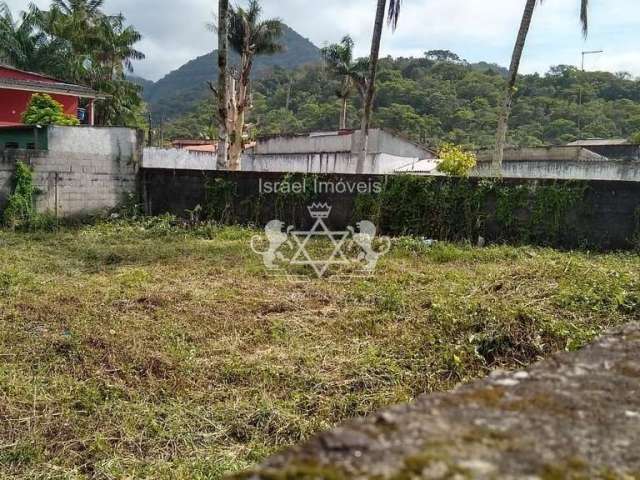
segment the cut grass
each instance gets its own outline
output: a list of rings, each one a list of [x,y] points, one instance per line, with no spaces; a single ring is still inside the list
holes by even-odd
[[[600,254],[496,246],[482,249],[442,243],[430,248],[411,238],[397,239],[374,277],[345,284],[315,280],[297,285],[267,276],[249,246],[253,230],[206,226],[187,232],[160,218],[137,223],[109,223],[51,233],[0,233],[0,478],[41,479],[214,479],[250,466],[268,455],[347,418],[367,414],[383,406],[412,399],[420,393],[449,389],[459,382],[481,377],[494,368],[518,368],[558,350],[579,348],[604,329],[640,317],[640,258],[632,253]]]

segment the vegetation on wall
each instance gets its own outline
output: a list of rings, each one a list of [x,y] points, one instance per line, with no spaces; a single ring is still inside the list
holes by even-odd
[[[480,236],[495,242],[552,246],[576,246],[576,239],[587,238],[580,230],[579,221],[581,202],[588,188],[584,182],[557,182],[539,185],[535,183],[511,184],[501,181],[454,178],[417,177],[407,176],[390,177],[380,195],[359,197],[356,201],[356,217],[369,218],[388,233],[398,235],[418,235],[441,240],[468,241],[475,242]]]
[[[35,204],[35,199],[39,191],[34,185],[32,169],[22,161],[16,162],[16,168],[13,180],[13,191],[8,197],[6,205],[1,213],[2,225],[7,228],[12,230],[29,231],[36,230],[45,231],[54,229],[57,225],[57,219],[48,214],[41,214],[36,211]]]
[[[351,219],[354,224],[362,220],[370,220],[377,225],[380,231],[393,236],[410,236],[425,237],[445,241],[465,241],[474,243],[481,237],[492,243],[529,244],[559,247],[596,247],[592,232],[584,230],[584,220],[589,216],[585,201],[589,185],[583,181],[531,182],[526,183],[458,177],[425,177],[409,175],[399,175],[376,179],[383,182],[380,194],[361,194],[344,201],[353,202],[353,207],[346,206],[348,212],[352,207]],[[277,192],[258,194],[251,184],[243,184],[224,178],[212,178],[207,181],[203,218],[226,224],[244,224],[263,225],[275,218],[300,226],[310,219],[306,207],[317,201],[329,201],[327,195],[317,194],[309,187],[319,182],[337,182],[339,177],[319,175],[289,174],[277,180],[280,186]],[[286,185],[307,185],[306,191],[294,191]]]
[[[29,225],[35,217],[34,199],[36,191],[33,183],[32,172],[30,168],[22,162],[18,162],[16,166],[15,179],[14,178],[15,185],[12,194],[9,196],[7,204],[3,213],[3,224],[9,228],[14,229]]]
[[[26,110],[23,114],[22,119],[23,123],[30,125],[53,125],[72,126],[80,124],[78,120],[75,116],[65,114],[63,110],[63,106],[49,95],[36,93],[31,98]]]

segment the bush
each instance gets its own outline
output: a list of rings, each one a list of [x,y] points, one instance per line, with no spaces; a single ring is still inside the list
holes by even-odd
[[[477,162],[476,154],[468,152],[459,147],[452,144],[443,144],[438,151],[438,155],[441,162],[438,166],[438,171],[442,172],[448,175],[453,176],[467,177],[472,169],[476,166]]]
[[[72,126],[80,125],[78,119],[74,116],[65,114],[62,105],[47,94],[39,94],[35,93],[31,98],[26,110],[22,116],[23,123],[30,125],[49,125]]]
[[[2,216],[3,225],[13,230],[19,229],[24,230],[47,231],[53,230],[57,225],[57,219],[50,215],[43,215],[36,212],[34,205],[35,195],[38,193],[33,184],[33,175],[31,169],[22,162],[18,162],[16,166],[15,179],[15,185],[13,193],[9,196],[7,204]]]
[[[29,224],[34,216],[34,200],[35,190],[32,179],[32,173],[28,166],[21,162],[18,162],[16,167],[14,192],[9,197],[8,202],[3,215],[4,224],[8,227],[14,229],[25,224]]]
[[[640,132],[637,132],[630,137],[630,142],[633,144],[640,144]]]

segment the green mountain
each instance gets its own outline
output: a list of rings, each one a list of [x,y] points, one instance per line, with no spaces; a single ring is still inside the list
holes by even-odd
[[[415,141],[435,145],[446,142],[477,148],[489,148],[494,144],[498,115],[505,84],[505,70],[499,66],[487,63],[470,64],[463,61],[436,60],[427,56],[420,58],[383,58],[380,62],[372,125],[397,132]],[[513,145],[536,146],[548,144],[564,144],[582,138],[640,138],[640,81],[625,73],[583,72],[574,66],[561,65],[552,67],[547,74],[520,75],[510,123],[508,142]],[[252,126],[250,134],[257,135],[337,129],[342,107],[336,96],[340,81],[321,65],[301,67],[293,71],[275,69],[270,76],[255,80],[252,86],[254,107],[246,119]],[[185,137],[201,138],[215,135],[212,126],[213,102],[201,102],[198,107],[165,127],[164,138]],[[355,91],[348,104],[348,127],[359,128],[362,103]]]
[[[150,84],[140,81],[135,82],[144,87],[144,96],[155,119],[170,120],[190,111],[210,93],[207,82],[216,80],[218,71],[217,64],[217,50],[190,61],[178,69],[170,73],[154,84]],[[285,47],[283,52],[273,55],[258,56],[254,64],[253,73],[254,77],[261,78],[269,74],[275,68],[294,69],[301,66],[319,62],[321,58],[319,49],[308,40],[290,28],[285,25],[282,42]],[[239,55],[232,51],[230,58],[231,64],[237,64],[239,60]]]
[[[126,77],[128,81],[143,88],[143,92],[154,87],[154,82],[146,79],[142,77],[135,75],[127,75]]]

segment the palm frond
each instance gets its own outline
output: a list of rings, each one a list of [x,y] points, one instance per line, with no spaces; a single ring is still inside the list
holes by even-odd
[[[390,0],[388,14],[388,22],[392,27],[394,31],[397,27],[398,23],[400,14],[402,0]]]
[[[588,22],[589,14],[589,0],[581,0],[580,19],[582,24],[583,34],[585,37],[588,35],[589,25],[589,20]]]

